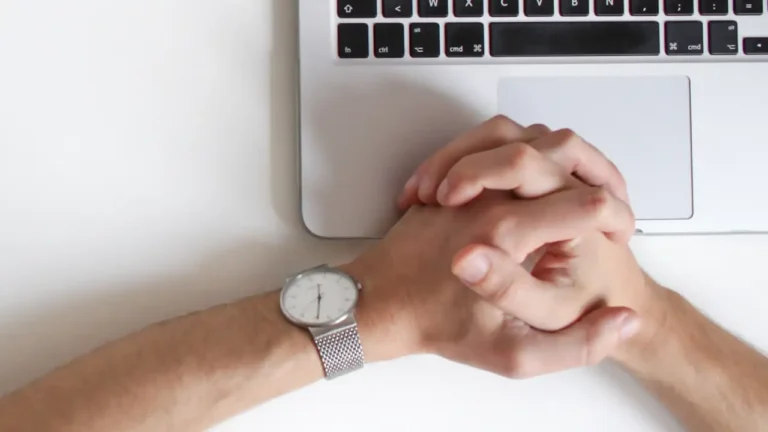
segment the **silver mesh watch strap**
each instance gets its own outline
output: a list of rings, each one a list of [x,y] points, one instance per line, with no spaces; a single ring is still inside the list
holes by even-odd
[[[362,347],[360,341],[356,322],[352,323],[339,328],[332,329],[322,334],[314,335],[314,340],[316,345],[324,368],[325,374],[327,379],[332,379],[345,374],[362,368],[364,364],[364,357]]]

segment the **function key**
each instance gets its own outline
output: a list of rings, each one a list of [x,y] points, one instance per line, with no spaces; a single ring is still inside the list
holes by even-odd
[[[624,0],[595,0],[595,14],[599,16],[620,16],[624,14]]]
[[[448,17],[448,0],[419,0],[418,6],[419,16],[422,17],[426,17],[430,18],[435,17]]]
[[[385,18],[409,18],[412,16],[413,12],[412,0],[382,0],[382,13]]]
[[[587,16],[589,13],[589,0],[560,0],[560,14],[563,16]]]
[[[519,9],[518,0],[489,0],[489,12],[492,17],[517,17],[519,14]]]
[[[440,53],[440,26],[436,23],[414,23],[410,25],[410,56],[416,58],[432,58],[439,57]]]
[[[525,0],[525,15],[531,17],[550,17],[554,15],[554,0]]]
[[[454,0],[454,6],[453,8],[455,17],[482,17],[484,13],[483,2],[485,0]]]
[[[445,26],[445,55],[448,57],[482,57],[485,52],[484,24],[480,23],[447,23]]]
[[[665,49],[667,55],[673,56],[678,55],[699,55],[703,54],[703,26],[701,22],[695,21],[669,21],[665,23],[666,43]]]
[[[694,11],[694,0],[665,0],[665,11],[666,15],[675,16],[683,16],[692,15]]]
[[[750,37],[744,38],[743,45],[743,49],[745,54],[753,55],[756,54],[768,55],[768,37]]]
[[[634,16],[657,16],[659,13],[659,0],[630,0],[630,14]]]
[[[373,29],[374,39],[374,56],[378,58],[400,58],[404,57],[405,52],[404,29],[404,25],[400,23],[380,23],[374,25]]]
[[[347,59],[360,58],[367,58],[369,55],[369,37],[367,24],[338,24],[338,54],[339,58]]]
[[[740,15],[759,15],[763,13],[763,7],[762,0],[734,0],[734,10],[735,14]]]
[[[700,14],[705,15],[728,15],[728,0],[700,0],[699,7]]]
[[[377,15],[377,0],[337,0],[337,13],[339,18],[375,18]]]
[[[734,21],[709,21],[709,52],[713,55],[734,55],[738,53],[738,34],[737,23]]]

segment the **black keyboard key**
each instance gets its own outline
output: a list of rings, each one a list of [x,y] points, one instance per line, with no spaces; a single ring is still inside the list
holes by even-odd
[[[439,57],[440,53],[440,26],[436,23],[414,23],[410,25],[410,56],[416,58],[432,58]]]
[[[374,43],[374,56],[378,58],[401,58],[405,56],[404,24],[399,23],[379,23],[373,25]]]
[[[658,55],[660,43],[658,22],[630,21],[609,22],[594,21],[596,22],[556,22],[496,23],[490,24],[490,52],[492,56],[499,57],[532,56],[605,56]]]
[[[595,14],[599,16],[620,16],[624,14],[624,0],[595,0]]]
[[[701,15],[728,15],[728,0],[700,0],[699,6],[699,10]]]
[[[445,26],[445,55],[449,57],[482,57],[485,52],[484,24],[480,23],[447,23]]]
[[[515,17],[519,15],[519,7],[518,0],[489,0],[489,12],[492,17]]]
[[[768,54],[768,37],[750,37],[744,38],[743,47],[744,53],[749,55],[760,54],[764,55]]]
[[[560,0],[560,14],[563,16],[587,16],[589,13],[589,0]]]
[[[675,16],[689,16],[693,14],[694,10],[694,0],[665,0],[665,11],[666,15]]]
[[[377,16],[377,0],[337,0],[337,15],[341,18],[373,18]]]
[[[659,0],[630,0],[630,14],[634,16],[657,16],[659,13]]]
[[[759,15],[763,13],[763,7],[762,0],[734,0],[734,13],[738,15]]]
[[[699,55],[703,54],[703,26],[701,22],[695,21],[671,21],[665,23],[666,44],[665,49],[666,53],[671,56],[678,55]]]
[[[385,18],[410,18],[413,14],[413,5],[412,0],[382,0],[382,13]]]
[[[454,0],[454,5],[453,9],[455,17],[482,17],[484,13],[483,0]]]
[[[715,55],[734,55],[738,53],[738,30],[736,21],[709,21],[709,53]]]
[[[531,17],[549,17],[554,15],[554,0],[522,0],[525,1],[525,15]]]
[[[435,17],[448,17],[448,0],[418,0],[419,14],[420,17],[426,17],[430,18]]]
[[[369,33],[367,24],[339,24],[337,29],[338,49],[338,54],[339,58],[349,59],[358,58],[367,58],[369,55]]]

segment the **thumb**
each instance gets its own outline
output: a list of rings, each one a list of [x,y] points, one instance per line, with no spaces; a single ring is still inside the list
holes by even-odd
[[[571,324],[581,313],[584,303],[578,291],[561,289],[534,277],[520,264],[504,250],[483,244],[472,244],[460,250],[454,257],[451,270],[463,283],[485,300],[504,312],[517,318],[534,327],[549,330],[561,329]]]
[[[513,331],[506,335],[508,337],[520,337],[520,339],[508,345],[512,348],[509,359],[511,367],[509,371],[512,377],[523,378],[595,364],[608,357],[621,342],[637,333],[641,323],[640,319],[634,311],[624,308],[602,308],[588,314],[572,325],[560,331],[549,333],[533,329],[521,336]],[[499,335],[505,337],[505,331]]]

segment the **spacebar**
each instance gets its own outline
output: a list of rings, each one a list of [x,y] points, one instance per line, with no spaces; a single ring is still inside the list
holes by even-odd
[[[640,21],[604,22],[574,22],[492,23],[490,27],[490,55],[498,57],[521,56],[612,56],[635,55],[660,55],[660,43],[659,26],[658,22]]]

